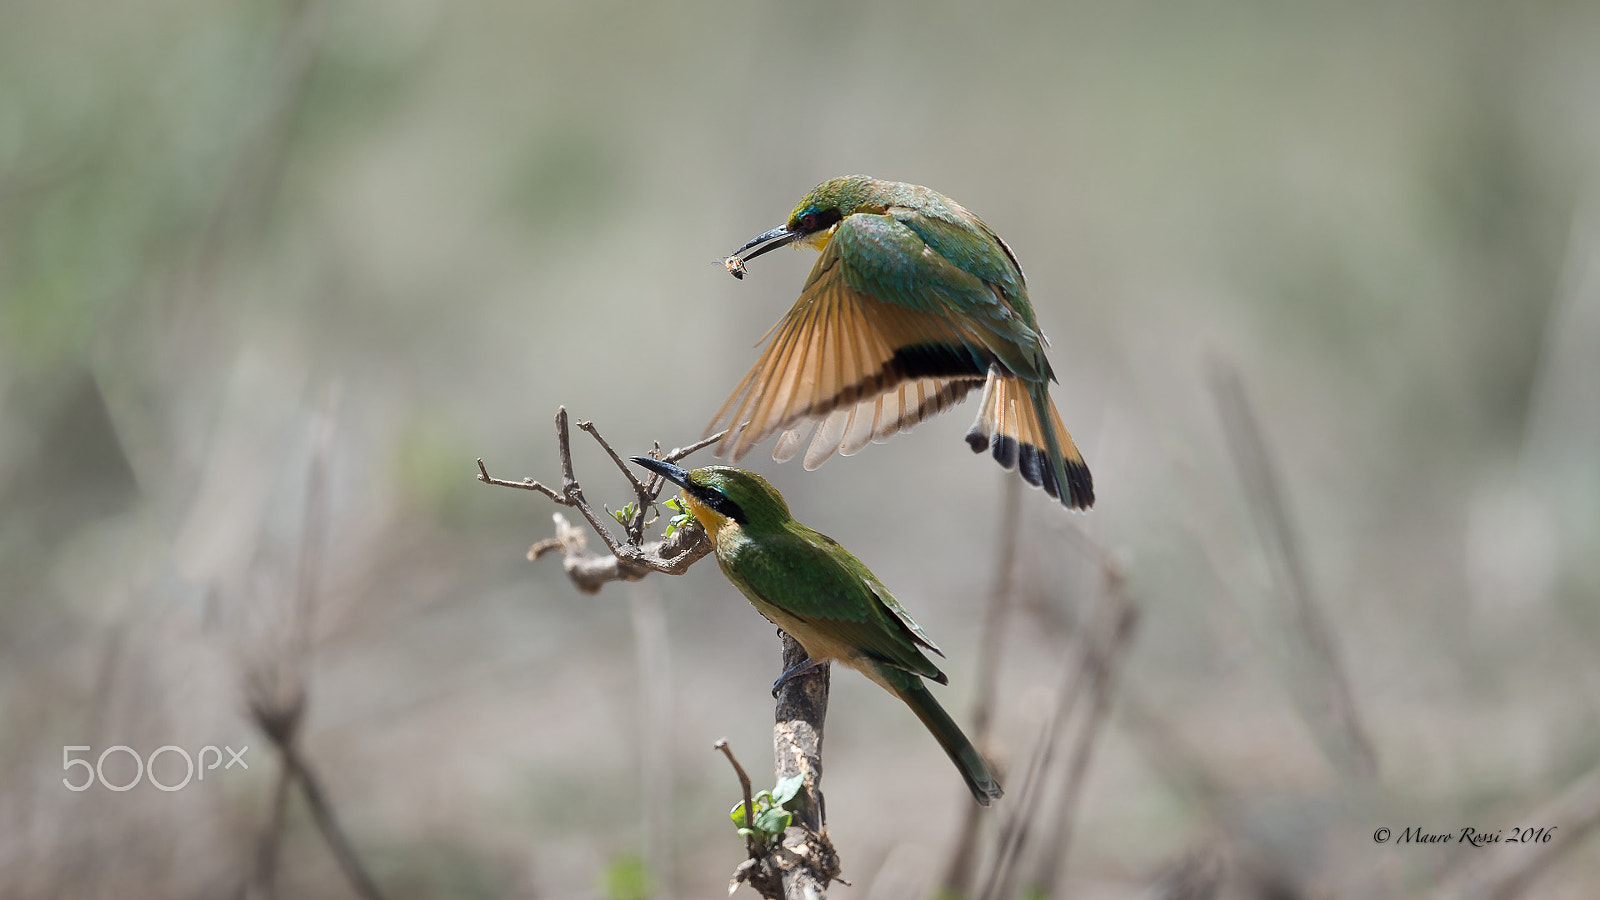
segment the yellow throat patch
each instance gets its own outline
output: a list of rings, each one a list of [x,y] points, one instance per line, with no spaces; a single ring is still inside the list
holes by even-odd
[[[710,539],[715,542],[722,527],[731,521],[728,517],[724,516],[701,503],[686,491],[681,493],[680,498],[693,516],[701,523]]]

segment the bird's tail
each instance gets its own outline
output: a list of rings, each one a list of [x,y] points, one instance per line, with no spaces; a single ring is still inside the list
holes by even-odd
[[[1008,470],[1016,468],[1028,483],[1038,486],[1070,508],[1087,509],[1095,503],[1092,476],[1048,395],[1048,383],[1029,384],[992,366],[986,382],[978,415],[966,438],[975,453],[991,448],[995,460]]]
[[[986,806],[1003,795],[1003,790],[990,771],[986,762],[960,729],[940,705],[918,676],[895,669],[889,679],[893,692],[908,705],[936,739],[958,769],[978,803]]]

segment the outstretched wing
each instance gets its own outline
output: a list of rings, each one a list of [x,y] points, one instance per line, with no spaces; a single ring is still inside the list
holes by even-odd
[[[814,423],[821,422],[804,460],[807,468],[814,468],[835,452],[850,455],[872,440],[882,440],[952,406],[983,382],[992,362],[1030,377],[1047,377],[1036,333],[990,284],[955,265],[894,216],[858,214],[843,219],[822,252],[798,300],[775,329],[763,354],[717,413],[706,433],[731,428],[716,450],[736,461],[772,434],[784,431],[773,456],[781,461],[794,456]]]

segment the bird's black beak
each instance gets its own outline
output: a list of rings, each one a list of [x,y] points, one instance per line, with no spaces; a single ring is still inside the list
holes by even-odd
[[[804,237],[804,233],[797,231],[792,231],[786,226],[781,226],[760,234],[736,250],[732,255],[746,262],[773,249],[790,244]],[[747,255],[745,251],[763,244]]]
[[[689,472],[681,467],[661,460],[643,456],[633,456],[630,460],[640,466],[661,475],[667,479],[687,489],[694,489],[689,480]]]

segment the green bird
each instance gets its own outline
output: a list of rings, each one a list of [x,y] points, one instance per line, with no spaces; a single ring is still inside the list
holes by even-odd
[[[771,434],[781,432],[772,456],[780,462],[793,458],[815,426],[804,460],[805,469],[814,469],[835,453],[848,456],[955,405],[981,383],[982,403],[966,439],[975,453],[991,449],[995,460],[1071,508],[1089,508],[1094,502],[1092,477],[1048,395],[1054,377],[1018,261],[1003,240],[966,207],[926,187],[854,175],[828,180],[807,193],[783,225],[756,236],[723,262],[740,279],[746,262],[777,247],[802,242],[822,251],[795,304],[770,332],[771,342],[710,423],[706,434],[729,427],[715,452],[736,462]]]
[[[787,679],[833,659],[866,675],[908,705],[952,759],[979,804],[986,806],[1004,793],[979,753],[923,683],[924,677],[945,685],[948,679],[921,650],[944,655],[870,570],[839,543],[795,521],[780,493],[761,476],[733,467],[711,466],[690,470],[653,458],[636,456],[632,461],[680,485],[689,510],[705,528],[723,572],[761,614],[803,645],[811,660],[783,673],[773,687],[774,695]]]

